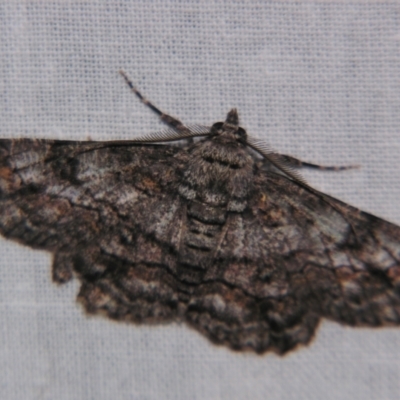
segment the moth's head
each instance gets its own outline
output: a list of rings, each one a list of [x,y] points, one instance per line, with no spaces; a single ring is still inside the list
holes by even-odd
[[[247,138],[247,133],[243,128],[239,126],[239,118],[237,110],[238,109],[232,108],[227,115],[225,122],[218,122],[214,124],[211,129],[211,134],[221,136],[228,136],[235,139],[235,140],[240,142],[245,143]]]

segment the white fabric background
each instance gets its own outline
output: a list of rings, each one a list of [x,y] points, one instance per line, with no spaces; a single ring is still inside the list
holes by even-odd
[[[210,124],[224,118],[230,107],[237,107],[248,133],[265,139],[274,149],[311,161],[329,164],[361,164],[362,169],[339,173],[308,172],[304,175],[313,186],[400,225],[400,51],[400,6],[398,2],[360,2],[172,1],[82,1],[0,1],[0,137],[29,137],[92,139],[130,138],[161,129],[156,117],[132,95],[117,72],[122,67],[147,97],[163,109],[189,123]],[[50,255],[0,240],[0,399],[223,399],[398,399],[400,395],[400,329],[353,329],[324,321],[311,345],[281,358],[270,353],[263,356],[237,353],[213,345],[196,332],[182,325],[151,327],[119,324],[100,318],[87,318],[74,300],[78,287],[77,282],[58,287],[50,282]]]

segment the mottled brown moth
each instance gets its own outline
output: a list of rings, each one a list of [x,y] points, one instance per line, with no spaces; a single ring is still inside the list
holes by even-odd
[[[103,314],[113,319],[138,323],[185,322],[215,342],[237,350],[252,350],[259,353],[271,350],[281,354],[311,340],[321,317],[352,326],[394,326],[400,323],[400,228],[311,188],[294,169],[301,166],[318,167],[274,152],[260,142],[250,137],[240,125],[236,109],[230,110],[224,122],[217,122],[210,127],[188,126],[161,111],[142,96],[122,71],[131,90],[171,128],[166,131],[137,140],[98,142],[16,139],[0,139],[0,231],[3,236],[31,247],[53,252],[52,276],[55,282],[64,283],[76,276],[81,282],[78,300],[89,314]]]

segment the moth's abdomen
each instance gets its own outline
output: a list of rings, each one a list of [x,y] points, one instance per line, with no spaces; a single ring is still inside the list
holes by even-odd
[[[193,283],[200,283],[211,266],[219,245],[227,217],[227,212],[225,208],[219,207],[213,207],[196,201],[192,201],[187,205],[186,222],[184,229],[185,233],[182,237],[180,245],[180,251],[178,261],[178,274],[181,279]]]

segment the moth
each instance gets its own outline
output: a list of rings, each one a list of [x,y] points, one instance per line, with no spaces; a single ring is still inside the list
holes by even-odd
[[[81,281],[78,300],[89,314],[102,314],[112,319],[137,323],[185,322],[214,342],[238,350],[249,350],[259,353],[271,351],[281,354],[310,341],[322,317],[351,326],[394,326],[400,323],[400,227],[358,210],[311,187],[295,171],[298,166],[318,167],[288,156],[275,153],[253,138],[240,126],[237,109],[230,110],[224,122],[218,122],[209,127],[184,125],[181,121],[164,113],[143,97],[125,74],[121,72],[131,90],[170,127],[165,131],[139,139],[126,141],[67,141],[22,139],[0,139],[0,231],[3,236],[36,249],[47,250],[53,254],[52,277],[60,285],[76,277]]]

